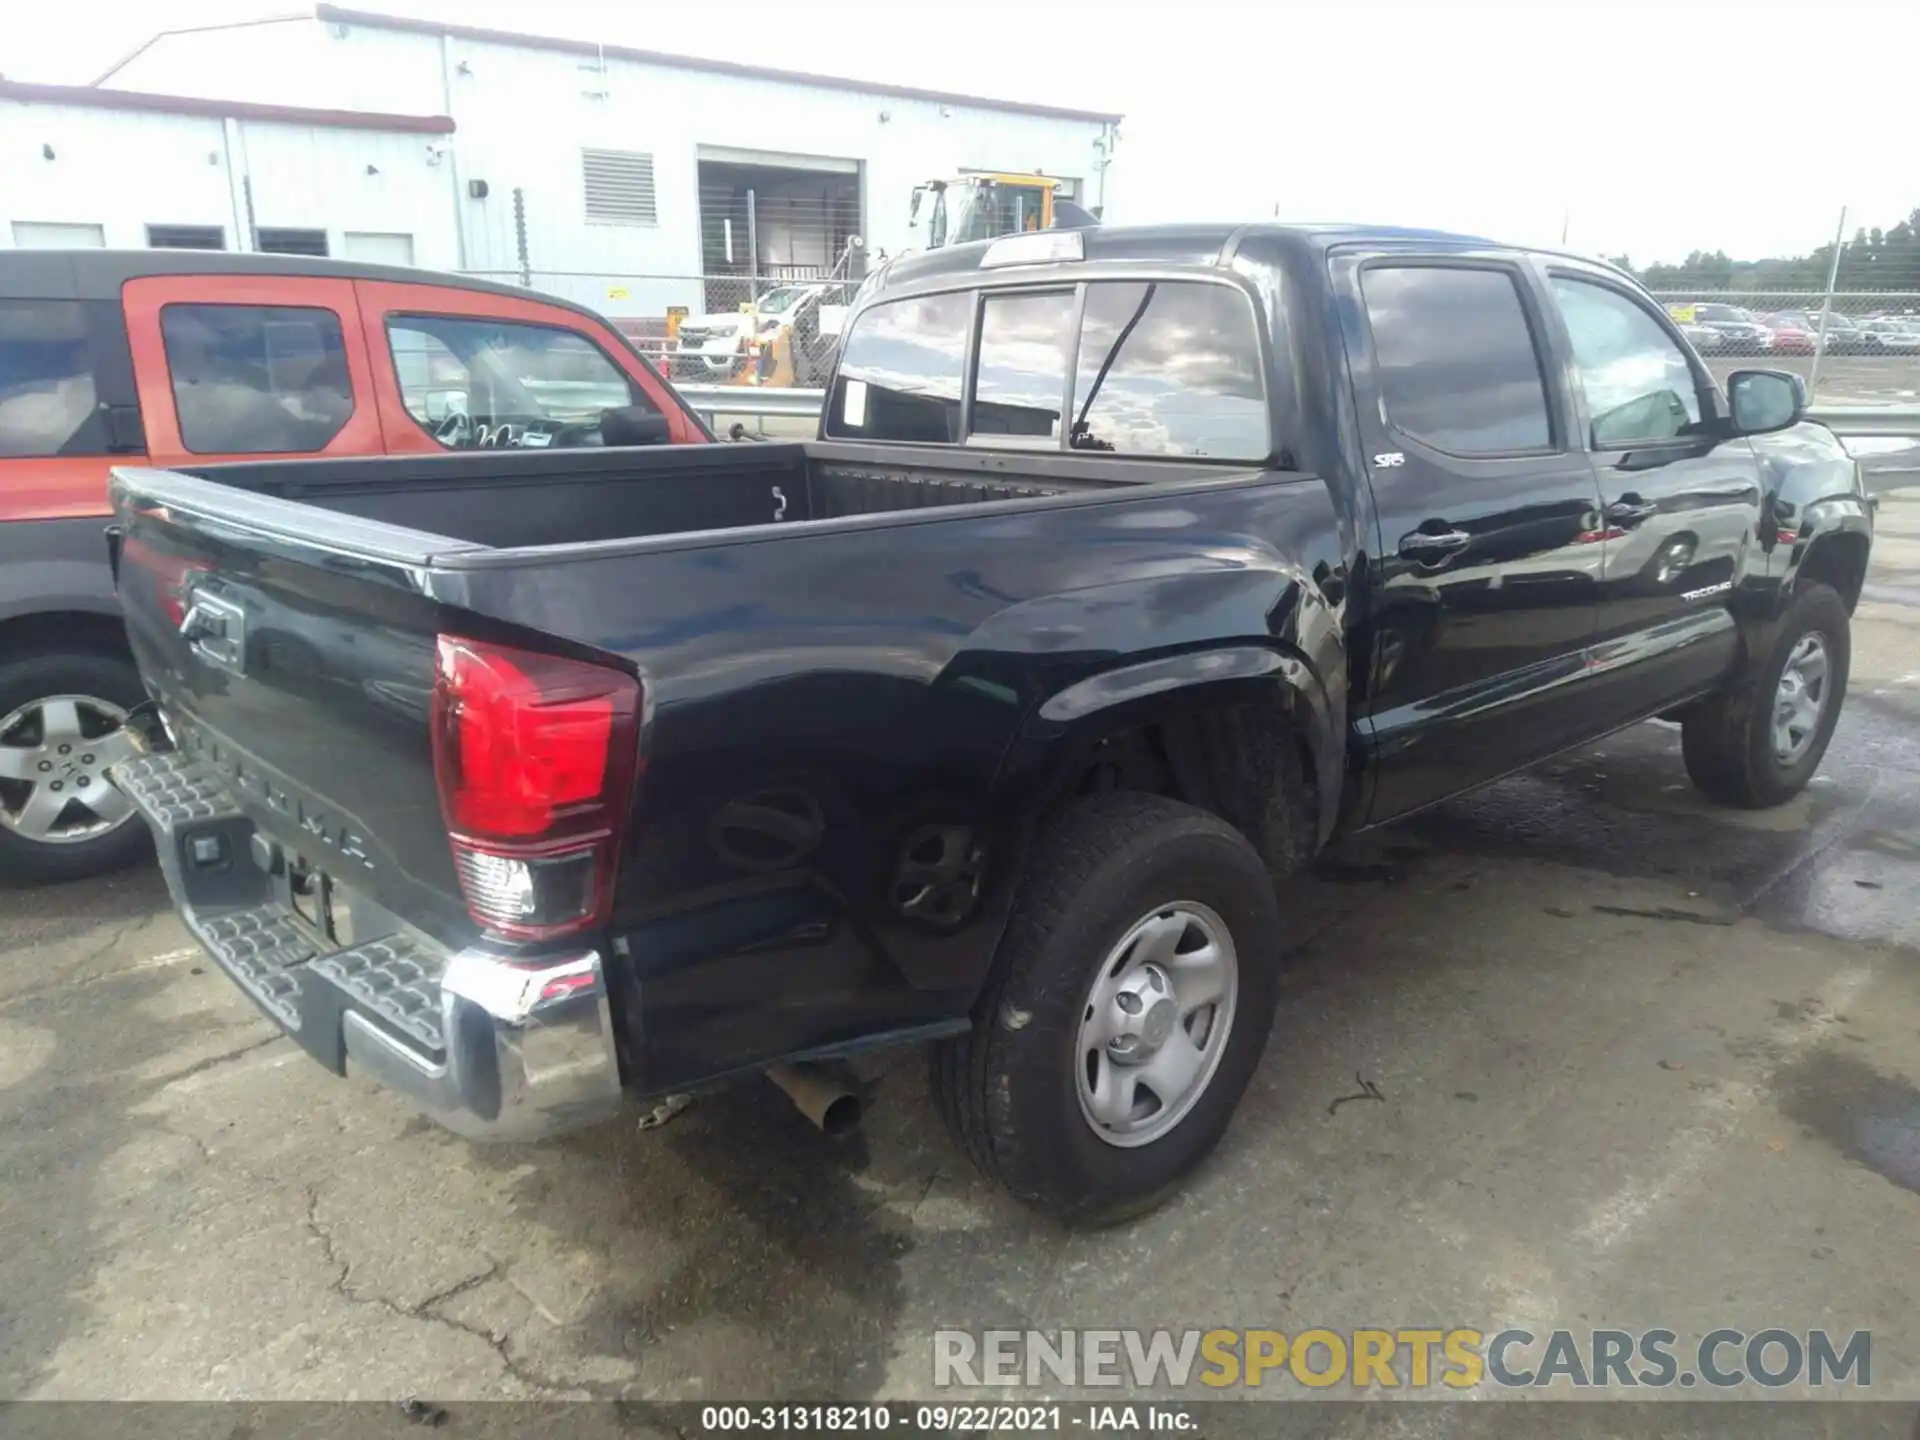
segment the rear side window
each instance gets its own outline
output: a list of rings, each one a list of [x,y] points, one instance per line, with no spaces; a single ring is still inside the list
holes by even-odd
[[[161,310],[161,327],[183,445],[196,454],[308,453],[322,450],[351,418],[354,405],[340,320],[334,312],[322,308],[231,305],[167,305]]]
[[[1262,460],[1270,450],[1259,341],[1249,300],[1234,288],[1200,282],[1108,282],[1089,284],[1078,354],[1070,448],[1137,455]]]
[[[0,457],[48,456],[109,453],[104,426],[98,419],[98,397],[85,309],[81,302],[54,300],[0,300]]]
[[[1069,292],[988,294],[983,303],[974,400],[970,422],[972,434],[1005,437],[1031,437],[1056,446],[1060,432],[1060,414],[1072,344],[1073,293]]]
[[[387,332],[403,402],[410,416],[446,448],[562,448],[625,443],[617,425],[607,434],[606,412],[635,408],[657,414],[657,408],[590,338],[575,331],[555,326],[442,315],[390,316]]]
[[[826,434],[835,438],[930,443],[959,442],[961,397],[973,293],[959,292],[876,304],[861,314],[847,338],[828,407]]]
[[[1374,343],[1377,377],[1388,418],[1401,432],[1443,451],[1462,456],[1491,455],[1547,448],[1552,442],[1545,384],[1531,331],[1513,276],[1505,270],[1432,266],[1375,266],[1362,271],[1362,288]]]

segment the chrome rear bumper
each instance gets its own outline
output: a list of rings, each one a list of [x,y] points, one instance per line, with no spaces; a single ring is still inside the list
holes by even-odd
[[[253,825],[210,766],[177,753],[143,755],[113,767],[110,777],[143,815],[155,837],[160,863],[175,908],[209,954],[262,1011],[313,1057],[337,1073],[362,1072],[401,1094],[446,1128],[475,1139],[525,1141],[550,1137],[599,1120],[620,1107],[623,1096],[601,957],[592,951],[521,964],[476,948],[451,952],[409,927],[341,949],[327,949],[282,900],[276,881],[252,860]]]

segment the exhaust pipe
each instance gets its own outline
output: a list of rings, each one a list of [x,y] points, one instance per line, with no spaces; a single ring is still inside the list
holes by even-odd
[[[801,1113],[827,1136],[840,1136],[850,1131],[859,1123],[863,1104],[855,1092],[828,1072],[816,1066],[803,1064],[769,1066],[764,1073],[790,1098]]]

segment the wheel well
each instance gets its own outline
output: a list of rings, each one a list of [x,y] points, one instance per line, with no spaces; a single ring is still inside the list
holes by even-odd
[[[59,611],[28,614],[0,622],[0,661],[19,658],[25,655],[81,651],[130,659],[130,652],[123,624],[115,617],[84,611]]]
[[[1319,781],[1311,749],[1299,730],[1269,706],[1248,704],[1189,712],[1105,736],[1094,743],[1061,798],[1063,804],[1090,794],[1122,790],[1163,795],[1206,810],[1240,830],[1262,855],[1276,880],[1293,871],[1311,854],[1319,810]]]
[[[1827,536],[1816,541],[1800,564],[1797,577],[1800,582],[1814,582],[1828,584],[1840,595],[1849,614],[1855,609],[1863,588],[1869,557],[1869,539],[1863,534],[1847,532]]]

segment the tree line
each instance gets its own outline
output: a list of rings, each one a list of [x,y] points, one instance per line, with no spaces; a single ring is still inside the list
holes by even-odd
[[[1824,291],[1835,248],[1829,243],[1806,255],[1737,261],[1722,251],[1692,251],[1678,264],[1659,262],[1637,267],[1626,255],[1608,257],[1610,262],[1636,275],[1648,289],[1747,292]],[[1920,292],[1920,207],[1889,229],[1861,228],[1841,248],[1836,287],[1839,291]]]

